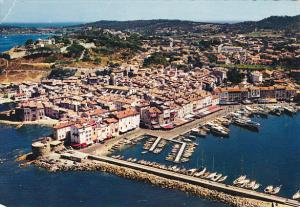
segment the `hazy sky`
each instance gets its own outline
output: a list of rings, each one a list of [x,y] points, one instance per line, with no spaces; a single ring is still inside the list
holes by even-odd
[[[300,1],[284,0],[279,0],[275,1],[271,0],[184,0],[0,0],[0,23],[5,22],[87,22],[101,20],[125,20],[148,19],[179,19],[201,21],[229,21],[258,20],[273,15],[296,15],[300,14]]]

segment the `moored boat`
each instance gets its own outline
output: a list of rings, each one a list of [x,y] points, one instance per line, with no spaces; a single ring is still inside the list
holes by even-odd
[[[228,177],[229,176],[225,176],[221,177],[218,181],[217,179],[217,182],[224,182]]]
[[[206,171],[206,168],[205,168],[199,172],[195,173],[194,175],[195,177],[199,177],[203,175]]]
[[[257,190],[261,185],[258,183],[256,183],[252,188],[252,190]]]
[[[296,200],[300,198],[300,190],[299,190],[293,195],[292,199]]]
[[[272,185],[270,185],[268,186],[264,189],[265,194],[266,193],[271,193],[273,191],[274,187]]]
[[[281,189],[282,186],[281,185],[276,187],[269,193],[274,194],[278,194]]]

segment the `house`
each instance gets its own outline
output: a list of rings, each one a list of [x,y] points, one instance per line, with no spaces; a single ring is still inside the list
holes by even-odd
[[[59,123],[54,126],[53,127],[53,136],[55,140],[67,140],[71,138],[71,127],[75,124],[72,122],[62,122],[60,123]]]
[[[262,73],[258,71],[255,71],[251,73],[251,79],[253,83],[262,83],[263,81],[263,74]]]
[[[18,107],[16,107],[15,111],[17,119],[21,121],[35,121],[40,120],[45,118],[45,112],[43,104],[40,102],[33,101],[29,102],[25,102],[21,103]]]
[[[116,112],[113,115],[113,117],[120,121],[119,122],[118,130],[120,133],[124,133],[134,129],[138,128],[140,123],[140,115],[135,109],[131,108],[125,110]]]
[[[95,129],[94,131],[93,125],[94,125],[93,123],[85,122],[80,122],[82,123],[77,123],[71,126],[71,143],[77,145],[86,146],[92,144],[96,136]]]

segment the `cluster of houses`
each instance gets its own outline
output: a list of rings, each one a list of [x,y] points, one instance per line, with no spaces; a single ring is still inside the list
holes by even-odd
[[[219,98],[220,104],[228,104],[247,103],[251,103],[255,101],[259,103],[275,103],[278,101],[292,101],[296,94],[296,90],[295,89],[288,86],[259,86],[261,87],[255,86],[257,87],[234,87],[218,88],[215,92],[219,94]]]
[[[226,64],[270,65],[283,57],[300,57],[300,46],[292,37],[269,37],[267,43],[264,38],[239,35],[216,35],[212,37],[205,35],[195,37],[191,34],[187,37],[183,35],[179,37],[145,38],[142,42],[143,51],[136,54],[132,59],[121,65],[102,68],[70,68],[78,71],[80,75],[59,80],[53,79],[45,79],[38,83],[31,83],[13,84],[0,86],[0,92],[19,103],[15,110],[15,115],[19,121],[36,121],[48,117],[60,121],[53,128],[53,135],[56,140],[63,140],[80,147],[112,138],[141,127],[164,130],[172,129],[222,109],[219,105],[257,102],[262,103],[270,103],[278,101],[291,101],[297,95],[297,90],[285,71],[275,70],[248,71],[251,83],[245,80],[239,85],[227,84],[227,71]],[[172,59],[167,65],[143,66],[144,60],[156,52],[168,54]],[[54,39],[36,41],[31,47],[45,47],[51,45],[58,45]],[[199,39],[210,42],[205,50],[199,49]],[[105,30],[104,32],[127,39],[126,34]],[[82,42],[83,46],[87,49],[96,47],[93,43]],[[286,51],[285,47],[278,47],[283,42],[294,50]],[[99,71],[107,71],[100,75]],[[66,46],[61,45],[61,49]]]

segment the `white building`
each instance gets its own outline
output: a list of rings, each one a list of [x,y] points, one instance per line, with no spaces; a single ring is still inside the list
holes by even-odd
[[[71,143],[76,144],[84,144],[88,145],[93,143],[93,139],[94,131],[92,125],[88,124],[89,123],[85,123],[83,124],[76,124],[71,127]]]
[[[53,131],[54,139],[57,140],[64,140],[71,137],[71,127],[75,124],[71,122],[66,122],[64,123],[60,123],[56,125],[53,127]]]
[[[115,113],[115,117],[119,120],[118,130],[120,133],[124,133],[131,130],[138,128],[140,123],[140,114],[134,109],[126,109],[128,110],[120,111]]]
[[[262,73],[258,71],[255,71],[251,73],[251,78],[253,83],[261,83],[263,81],[263,77]]]

